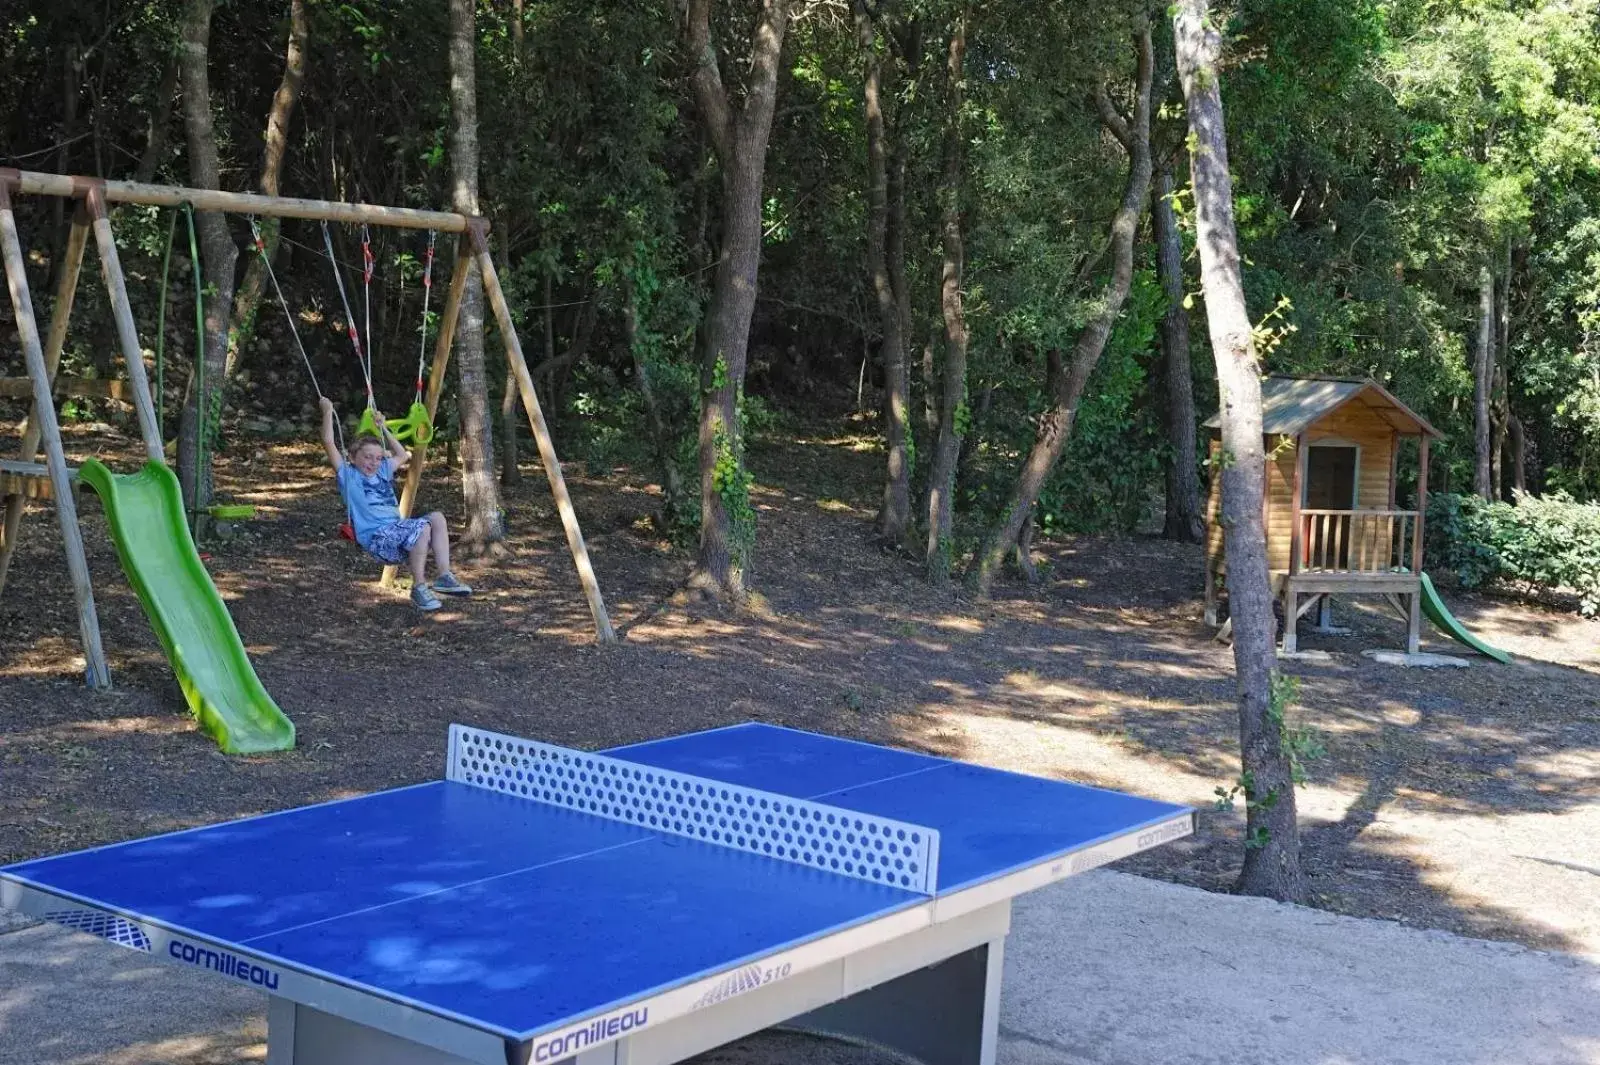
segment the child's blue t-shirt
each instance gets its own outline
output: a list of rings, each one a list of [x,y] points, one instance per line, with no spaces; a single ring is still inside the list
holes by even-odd
[[[364,548],[368,546],[372,533],[400,519],[394,486],[394,469],[391,457],[384,457],[375,474],[370,477],[365,476],[350,462],[344,462],[339,468],[337,475],[338,488],[346,506],[357,543]]]

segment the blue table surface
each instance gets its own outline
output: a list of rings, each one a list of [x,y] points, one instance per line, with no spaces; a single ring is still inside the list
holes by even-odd
[[[923,896],[593,817],[462,784],[442,781],[12,865],[5,875],[96,905],[259,954],[510,1036],[523,1037],[916,904]],[[940,830],[939,895],[1179,816],[1183,807],[772,726],[742,725],[611,750],[616,757],[922,824]]]

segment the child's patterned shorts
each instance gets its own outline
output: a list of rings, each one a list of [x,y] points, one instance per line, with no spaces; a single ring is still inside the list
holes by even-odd
[[[372,534],[367,549],[370,554],[387,564],[398,564],[405,561],[410,551],[428,531],[430,522],[424,518],[409,518],[399,520],[378,529]]]

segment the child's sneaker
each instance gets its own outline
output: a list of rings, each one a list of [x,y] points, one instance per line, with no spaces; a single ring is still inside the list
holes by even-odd
[[[451,573],[444,573],[436,576],[432,586],[433,590],[440,594],[459,596],[465,596],[470,595],[472,591],[471,587],[460,582]]]
[[[441,603],[426,584],[413,586],[410,597],[413,604],[420,610],[426,612],[436,611],[441,608]]]

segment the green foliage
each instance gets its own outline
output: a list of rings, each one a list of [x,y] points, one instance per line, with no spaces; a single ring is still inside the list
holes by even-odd
[[[726,431],[719,427],[714,437],[715,461],[713,469],[713,489],[717,494],[728,517],[730,533],[730,546],[735,565],[741,569],[749,567],[756,535],[756,515],[750,500],[750,489],[754,482],[753,476],[743,464],[742,457]]]
[[[1152,270],[1138,270],[1127,302],[1081,402],[1071,438],[1062,460],[1041,492],[1036,512],[1039,525],[1048,532],[1088,533],[1129,532],[1139,524],[1161,479],[1166,446],[1161,411],[1150,403],[1150,362],[1155,358],[1156,333],[1166,302]]]
[[[1521,495],[1515,504],[1488,502],[1475,495],[1432,494],[1429,499],[1426,550],[1430,566],[1451,571],[1465,588],[1478,588],[1494,581],[1524,582],[1554,590],[1577,592],[1584,615],[1600,614],[1600,505],[1580,503],[1561,493],[1543,497]]]

